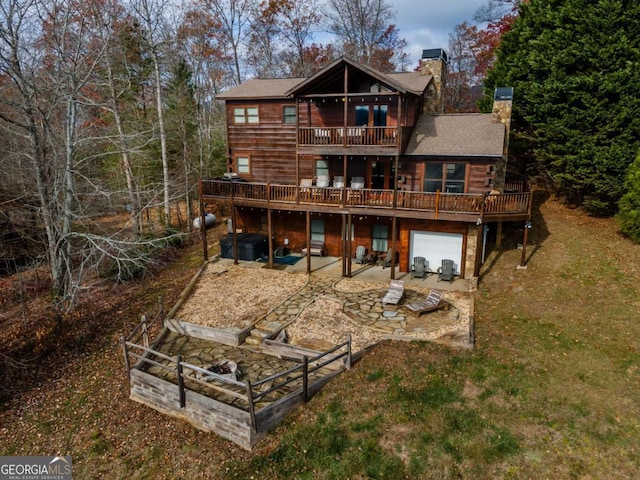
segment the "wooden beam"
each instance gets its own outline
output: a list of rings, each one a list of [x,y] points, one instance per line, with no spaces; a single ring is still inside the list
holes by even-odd
[[[233,251],[234,265],[238,265],[238,241],[237,236],[236,217],[237,219],[236,209],[238,207],[232,206],[232,226],[233,234],[232,232],[233,244]]]
[[[273,238],[272,217],[272,213],[271,208],[267,207],[268,239],[268,267],[273,269],[273,255],[274,251]]]
[[[392,218],[392,248],[391,269],[391,273],[390,278],[395,280],[395,267],[396,263],[395,260],[397,252],[397,244],[396,246],[397,237],[396,233],[397,227],[397,219],[395,215]]]
[[[306,260],[307,264],[307,274],[311,274],[311,226],[310,213],[308,210],[306,213],[306,240],[307,252],[306,256],[307,256]]]

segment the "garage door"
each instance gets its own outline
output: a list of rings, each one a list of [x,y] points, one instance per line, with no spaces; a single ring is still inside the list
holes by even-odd
[[[454,261],[455,265],[455,274],[459,274],[462,257],[463,235],[459,234],[438,232],[410,231],[410,262],[412,263],[414,257],[421,256],[427,259],[430,272],[436,272],[441,265],[442,259],[450,259]]]

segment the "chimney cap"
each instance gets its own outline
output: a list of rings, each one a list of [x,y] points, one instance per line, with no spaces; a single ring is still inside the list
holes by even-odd
[[[422,56],[423,60],[429,59],[433,59],[442,60],[446,63],[448,62],[446,52],[441,48],[437,48],[435,49],[423,49]]]
[[[513,100],[513,91],[514,91],[513,87],[499,87],[495,89],[494,98],[494,100]]]

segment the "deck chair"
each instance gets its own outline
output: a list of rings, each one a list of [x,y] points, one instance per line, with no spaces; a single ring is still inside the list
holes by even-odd
[[[319,175],[317,176],[316,185],[318,187],[328,187],[329,185],[329,177],[325,175]]]
[[[447,259],[442,259],[442,266],[438,268],[437,272],[438,274],[438,282],[441,280],[452,282],[453,281],[454,275],[454,264],[453,260]]]
[[[391,264],[393,256],[393,250],[389,248],[382,262],[382,268],[389,267]]]
[[[427,262],[425,258],[420,256],[416,256],[418,257],[414,257],[414,261],[411,270],[411,278],[417,277],[421,278],[425,277],[428,269],[427,266]]]
[[[389,288],[387,292],[381,301],[383,306],[387,304],[397,305],[404,296],[404,282],[400,280],[390,280],[390,284]]]
[[[443,299],[444,295],[444,291],[440,290],[432,289],[428,296],[424,299],[419,301],[403,305],[403,308],[418,316],[422,314],[443,308],[448,309],[449,304]]]
[[[355,262],[359,264],[364,264],[367,251],[366,247],[362,246],[358,246],[355,253]]]
[[[343,188],[344,186],[344,177],[342,176],[335,176],[333,180],[333,187],[336,188]]]
[[[365,183],[364,177],[352,177],[351,184],[351,188],[354,189],[364,189],[364,181]]]

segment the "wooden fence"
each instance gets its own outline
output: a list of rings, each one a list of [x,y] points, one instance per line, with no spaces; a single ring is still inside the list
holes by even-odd
[[[299,364],[290,369],[253,382],[249,380],[239,381],[183,361],[182,357],[166,355],[149,346],[144,321],[130,335],[121,339],[129,381],[131,398],[167,414],[185,419],[202,430],[215,432],[249,449],[290,411],[302,403],[306,403],[316,391],[338,373],[352,366],[351,337],[345,342],[315,356],[303,356]],[[134,337],[142,341],[143,345],[133,342]],[[283,344],[282,348],[297,348]],[[290,358],[296,358],[295,351]]]

